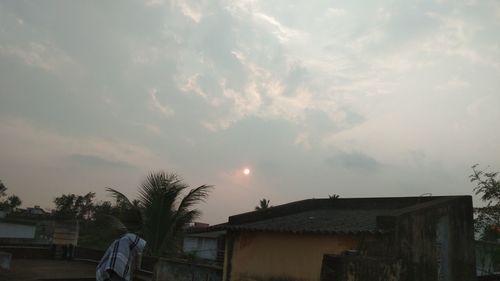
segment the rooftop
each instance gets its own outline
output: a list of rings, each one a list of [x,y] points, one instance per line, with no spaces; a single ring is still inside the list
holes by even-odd
[[[342,198],[320,199],[309,199],[272,207],[262,210],[245,213],[229,217],[228,224],[223,226],[226,230],[241,231],[278,232],[324,234],[369,233],[380,233],[386,231],[381,225],[382,219],[400,214],[406,210],[416,210],[446,201],[470,196],[437,196],[435,197],[395,197],[373,198]]]
[[[0,271],[0,281],[50,281],[54,280],[61,281],[69,280],[74,281],[78,281],[95,280],[95,270],[96,264],[87,262],[77,261],[47,260],[49,259],[13,259],[11,265],[10,271]]]

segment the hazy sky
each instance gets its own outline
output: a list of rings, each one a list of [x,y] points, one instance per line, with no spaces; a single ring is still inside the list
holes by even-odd
[[[11,192],[19,195],[26,206],[52,207],[53,198],[63,193],[96,192],[100,200],[109,200],[103,189],[110,185],[134,197],[138,186],[149,171],[164,170],[179,173],[189,185],[212,184],[216,187],[207,203],[201,206],[204,214],[203,220],[211,223],[222,222],[231,214],[252,210],[262,197],[270,199],[272,205],[301,199],[339,194],[343,197],[374,196],[417,196],[423,194],[471,194],[470,166],[475,163],[500,171],[500,2],[495,0],[461,1],[211,1],[6,1],[0,1],[0,178]],[[244,168],[250,169],[250,175],[243,174]]]

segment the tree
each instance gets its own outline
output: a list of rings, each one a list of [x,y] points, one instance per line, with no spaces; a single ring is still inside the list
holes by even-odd
[[[15,208],[19,207],[22,203],[22,202],[18,196],[14,195],[8,196],[5,200],[1,199],[7,195],[6,191],[8,191],[6,187],[0,179],[0,209],[14,210]]]
[[[7,189],[1,180],[0,181],[0,198],[4,197],[6,195],[6,191]]]
[[[471,182],[477,184],[473,189],[476,195],[481,195],[482,201],[486,202],[486,206],[482,207],[474,208],[475,218],[474,224],[476,232],[481,234],[481,239],[486,240],[490,240],[498,238],[498,229],[500,229],[500,182],[497,178],[499,172],[489,172],[478,169],[478,163],[472,166],[473,173],[469,177]]]
[[[54,199],[54,202],[56,206],[55,215],[68,218],[84,219],[88,219],[91,217],[93,208],[93,200],[95,197],[95,193],[90,192],[82,196],[81,195],[69,194],[64,194]]]
[[[259,201],[259,205],[255,207],[255,210],[258,211],[267,209],[271,206],[269,204],[270,202],[271,201],[264,198]]]
[[[6,205],[12,210],[18,207],[22,204],[22,202],[19,197],[15,195],[10,195],[5,202]]]
[[[107,188],[114,198],[130,211],[128,216],[122,216],[123,227],[130,231],[138,231],[147,241],[149,250],[153,255],[174,254],[179,250],[180,243],[182,238],[183,230],[201,214],[199,210],[193,207],[197,204],[205,201],[208,196],[212,186],[208,185],[203,185],[189,190],[186,195],[182,195],[190,188],[181,179],[178,175],[172,173],[160,172],[156,172],[149,175],[139,188],[139,196],[137,200],[131,201],[123,193],[111,188]],[[128,217],[128,222],[123,220]]]

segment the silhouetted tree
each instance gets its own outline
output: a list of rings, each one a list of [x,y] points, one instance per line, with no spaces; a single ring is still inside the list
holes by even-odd
[[[181,180],[178,175],[172,173],[160,172],[156,172],[149,175],[139,188],[139,199],[131,201],[123,194],[115,189],[107,188],[107,191],[111,193],[119,203],[131,211],[127,222],[127,215],[115,221],[115,226],[124,228],[139,231],[148,243],[148,248],[151,253],[155,255],[161,255],[167,253],[176,253],[180,248],[183,230],[201,214],[199,210],[193,207],[197,204],[206,200],[212,187],[208,185],[203,185],[189,190],[187,194],[183,195],[190,187]]]
[[[329,199],[336,199],[340,198],[340,195],[336,194],[331,194],[333,195],[329,195]]]
[[[14,210],[15,208],[19,207],[22,203],[22,202],[18,196],[14,195],[8,196],[4,201],[3,197],[7,196],[7,188],[0,179],[0,209]]]
[[[82,196],[81,195],[69,194],[64,194],[54,199],[54,202],[56,206],[54,213],[56,216],[67,217],[65,218],[87,219],[91,218],[94,205],[93,201],[95,197],[95,193],[90,192]]]
[[[12,210],[20,206],[22,203],[21,199],[18,196],[14,195],[10,195],[5,202],[6,205]]]
[[[6,191],[7,189],[1,180],[0,181],[0,198],[4,197],[6,195]]]
[[[469,177],[471,182],[475,183],[476,185],[473,190],[474,190],[476,195],[481,195],[481,199],[486,202],[486,206],[474,208],[475,218],[474,224],[476,232],[481,233],[481,238],[485,240],[495,240],[500,237],[499,235],[500,227],[500,182],[497,178],[499,172],[489,172],[478,169],[478,164],[472,166],[473,173]]]
[[[255,207],[255,210],[258,211],[267,209],[271,206],[269,204],[270,202],[271,201],[264,198],[259,201],[259,205]]]

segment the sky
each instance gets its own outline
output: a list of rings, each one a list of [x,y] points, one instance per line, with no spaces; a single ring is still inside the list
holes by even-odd
[[[204,212],[201,220],[212,224],[225,221],[228,216],[252,210],[263,197],[275,205],[303,199],[328,197],[333,194],[348,197],[472,194],[473,187],[468,178],[473,164],[479,163],[481,168],[500,171],[500,2],[495,0],[377,1],[242,1],[182,0],[117,1],[7,1],[0,1],[0,178],[10,193],[18,194],[25,206],[53,207],[53,198],[62,194],[96,192],[98,200],[111,200],[104,187],[113,187],[134,198],[138,187],[151,171],[177,172],[192,188],[206,183],[216,186],[207,201],[198,207]]]

